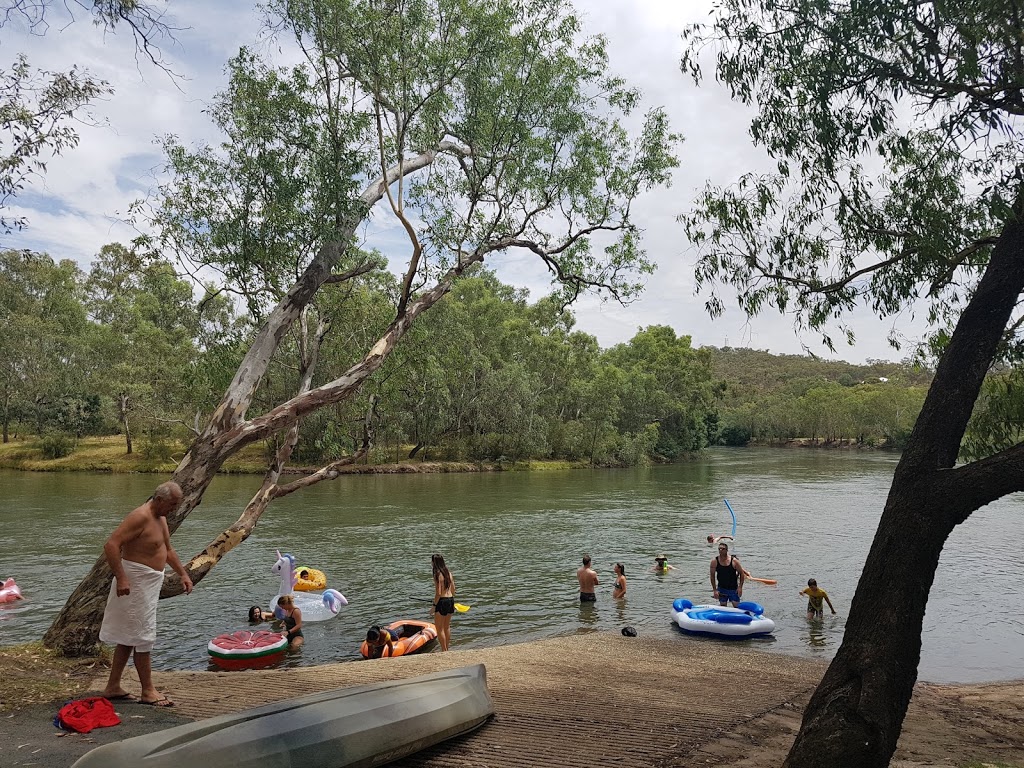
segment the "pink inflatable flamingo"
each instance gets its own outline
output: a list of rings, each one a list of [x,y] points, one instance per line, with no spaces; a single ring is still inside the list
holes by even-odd
[[[0,587],[0,604],[15,601],[23,597],[20,589],[15,582],[14,578],[7,578]]]

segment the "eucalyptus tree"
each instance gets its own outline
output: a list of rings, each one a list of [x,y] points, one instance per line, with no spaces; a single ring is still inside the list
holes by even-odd
[[[631,133],[623,120],[639,105],[639,94],[610,72],[604,39],[585,37],[570,5],[562,0],[420,0],[382,3],[359,0],[274,0],[268,4],[279,34],[292,38],[304,61],[288,70],[242,61],[226,145],[191,153],[170,143],[172,177],[155,209],[161,251],[194,251],[234,289],[244,288],[262,322],[222,399],[172,476],[183,487],[183,504],[167,520],[173,532],[195,508],[222,462],[248,444],[288,431],[307,414],[353,398],[415,322],[473,265],[516,251],[531,253],[550,271],[557,295],[566,303],[591,288],[624,300],[640,289],[636,273],[651,270],[630,212],[637,195],[669,182],[676,140],[661,109],[649,112]],[[303,383],[290,398],[252,416],[248,410],[279,344],[294,326],[306,327],[306,311],[322,289],[349,281],[377,266],[360,257],[355,245],[361,236],[376,241],[396,263],[403,246],[388,236],[384,221],[395,224],[405,246],[390,324],[347,370],[330,380],[313,383],[305,360]],[[94,647],[109,574],[101,559],[71,596],[44,640],[66,652],[88,652]],[[234,525],[186,565],[195,581],[202,578],[229,549],[247,535],[246,525]],[[270,471],[259,494],[268,500],[333,475],[329,467],[283,486]],[[180,593],[180,583],[169,578],[164,594]],[[309,336],[321,334],[320,320],[309,324]],[[257,280],[278,279],[266,289]]]
[[[0,326],[6,330],[0,337],[0,420],[2,427],[3,442],[8,442],[12,419],[19,417],[29,420],[39,435],[51,424],[61,425],[61,410],[68,400],[82,397],[87,364],[83,339],[87,326],[81,286],[82,276],[76,264],[68,259],[58,263],[46,255],[23,251],[2,251],[0,255]]]
[[[962,440],[987,372],[996,360],[1018,361],[1021,349],[1019,301],[1024,282],[1024,147],[1019,134],[1024,108],[1024,22],[1018,0],[892,0],[845,3],[798,0],[781,5],[767,0],[722,0],[710,24],[689,28],[683,69],[700,79],[701,52],[711,46],[717,75],[735,98],[757,110],[750,134],[777,164],[776,172],[744,175],[732,188],[707,188],[683,222],[700,249],[697,279],[704,289],[720,280],[733,287],[749,314],[774,306],[831,339],[830,323],[861,301],[884,317],[920,303],[933,326],[932,346],[940,356],[935,376],[899,464],[854,597],[842,644],[805,711],[803,724],[785,764],[794,768],[823,765],[886,766],[893,754],[917,676],[923,616],[943,545],[950,533],[979,507],[1024,488],[1024,444],[1013,439],[973,463],[957,465]],[[716,313],[723,304],[713,288],[709,306]]]
[[[99,365],[93,375],[94,385],[112,399],[125,439],[126,454],[133,453],[133,419],[139,413],[151,424],[186,421],[190,407],[201,393],[191,372],[194,361],[204,352],[201,345],[217,325],[223,334],[232,321],[223,302],[211,297],[198,301],[193,297],[193,284],[179,277],[169,261],[137,252],[115,242],[102,247],[84,284],[89,313],[97,325],[93,330],[91,348]]]
[[[702,449],[708,445],[706,423],[713,411],[711,356],[707,350],[693,350],[689,336],[678,336],[669,326],[650,326],[639,331],[628,343],[616,345],[605,354],[605,360],[628,374],[628,393],[623,393],[624,406],[619,421],[620,431],[636,433],[648,424],[657,424],[659,438],[657,449],[664,458],[673,459],[683,453]]]

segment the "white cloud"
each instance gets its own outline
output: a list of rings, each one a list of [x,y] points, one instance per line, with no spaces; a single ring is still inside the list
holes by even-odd
[[[275,42],[259,35],[261,18],[252,3],[235,0],[178,0],[169,6],[177,43],[166,42],[161,49],[176,79],[136,56],[133,37],[125,30],[105,35],[85,19],[69,25],[53,24],[44,37],[30,35],[11,24],[4,28],[4,54],[8,62],[17,50],[28,54],[31,62],[55,71],[77,64],[113,84],[115,95],[96,105],[94,112],[106,125],[81,127],[81,146],[50,161],[46,180],[19,201],[31,221],[29,230],[6,239],[6,246],[44,249],[57,258],[73,258],[85,267],[103,244],[132,237],[132,231],[116,219],[132,201],[152,186],[152,174],[162,163],[154,138],[171,132],[187,143],[218,140],[203,109],[225,82],[224,65],[241,45],[277,50]],[[663,323],[693,337],[694,344],[746,346],[796,354],[803,350],[788,318],[768,313],[749,321],[734,307],[712,322],[704,310],[704,298],[693,295],[693,267],[696,257],[676,219],[706,182],[727,184],[746,171],[766,167],[766,158],[752,146],[747,131],[751,112],[730,100],[725,90],[710,78],[699,89],[678,70],[683,47],[680,34],[686,24],[706,19],[712,4],[709,0],[577,0],[589,33],[606,35],[613,69],[644,92],[644,109],[660,105],[668,111],[674,130],[686,135],[672,188],[647,195],[633,208],[645,234],[645,248],[659,266],[640,300],[624,308],[588,296],[577,305],[578,327],[597,336],[603,347],[627,340],[641,327]],[[851,360],[896,357],[885,342],[892,322],[881,323],[864,310],[851,314],[850,322],[859,337],[856,348],[840,347],[836,356]],[[502,279],[529,288],[535,296],[544,291],[550,280],[542,264],[527,254],[511,254],[495,265]],[[395,221],[380,215],[366,231],[387,241],[399,241]],[[833,357],[812,335],[801,340],[817,354]],[[920,333],[921,325],[904,316],[896,320],[912,333]]]

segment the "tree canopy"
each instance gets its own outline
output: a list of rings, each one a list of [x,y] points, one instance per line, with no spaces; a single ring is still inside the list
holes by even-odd
[[[175,471],[184,502],[168,521],[173,532],[197,505],[224,459],[253,442],[285,434],[259,491],[240,519],[187,564],[195,582],[246,537],[272,499],[335,475],[331,466],[286,486],[278,481],[296,443],[300,421],[320,409],[352,400],[423,313],[437,303],[470,268],[516,250],[534,254],[549,270],[559,304],[592,289],[625,301],[639,289],[639,276],[650,270],[630,208],[642,192],[668,184],[678,141],[662,110],[651,110],[631,132],[624,121],[639,103],[639,94],[611,72],[603,38],[585,39],[571,5],[562,1],[421,0],[383,4],[360,0],[274,0],[267,5],[276,32],[293,40],[303,58],[298,67],[282,68],[243,53],[233,62],[232,81],[217,118],[226,135],[221,147],[184,148],[168,140],[169,180],[149,207],[157,233],[150,244],[162,254],[199,257],[202,267],[219,269],[228,288],[244,294],[261,322],[220,403]],[[371,278],[380,260],[360,246],[360,232],[372,240],[382,215],[403,235],[376,248],[401,264],[388,322],[344,370],[318,380],[321,348],[334,327],[322,304]],[[48,632],[46,642],[72,652],[93,647],[108,568],[99,560]],[[254,416],[248,414],[279,351],[297,355],[295,388]],[[372,437],[365,429],[362,451]]]
[[[735,289],[740,305],[751,315],[769,307],[792,313],[798,324],[821,331],[831,344],[831,323],[851,337],[841,317],[860,302],[886,317],[921,302],[933,327],[931,350],[940,357],[935,376],[901,461],[854,600],[843,644],[810,704],[787,765],[888,765],[911,694],[920,655],[921,621],[942,545],[951,530],[981,505],[1024,487],[1020,442],[953,470],[984,377],[994,361],[1020,359],[1019,297],[1024,283],[1024,146],[1018,133],[1024,106],[1024,21],[1014,0],[820,2],[800,0],[782,5],[764,0],[722,0],[709,23],[687,29],[682,69],[700,81],[704,52],[710,49],[716,75],[738,100],[755,108],[750,134],[777,164],[775,173],[747,174],[729,188],[708,187],[681,220],[700,251],[696,275],[714,315],[724,306],[714,286],[721,281]],[[897,608],[885,597],[895,582],[908,599]]]

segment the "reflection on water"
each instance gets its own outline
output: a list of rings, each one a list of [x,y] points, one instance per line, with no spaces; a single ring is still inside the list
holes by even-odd
[[[710,603],[708,531],[729,530],[732,521],[722,499],[728,498],[737,516],[736,551],[751,574],[778,580],[778,585],[749,584],[743,598],[760,602],[778,627],[772,638],[737,641],[757,648],[827,659],[839,648],[849,605],[891,481],[895,456],[804,450],[714,450],[703,460],[669,467],[560,472],[344,477],[274,502],[249,540],[227,555],[191,595],[161,602],[154,665],[160,669],[206,669],[208,639],[223,632],[247,628],[246,611],[253,603],[268,608],[278,582],[270,573],[278,549],[327,574],[328,586],[342,591],[351,603],[334,619],[304,625],[305,646],[281,662],[285,667],[355,659],[368,626],[403,619],[427,619],[432,588],[430,554],[443,553],[459,585],[457,599],[473,608],[452,618],[453,646],[461,648],[527,641],[580,631],[637,629],[638,635],[682,642],[723,642],[682,635],[668,617],[671,601],[678,597]],[[165,478],[154,476],[0,472],[0,579],[14,575],[28,599],[0,607],[0,644],[37,640],[100,552],[108,533]],[[1020,515],[1024,501],[1011,497],[983,508],[955,530],[944,550],[925,618],[920,679],[938,682],[1024,678],[1024,621],[1017,608],[1024,598],[1015,557],[986,561],[986,576],[1001,588],[975,594],[962,586],[976,579],[978,552],[989,552],[991,540],[1010,553],[1024,546]],[[259,477],[220,477],[173,540],[180,555],[190,558],[233,522],[259,485]],[[579,605],[576,573],[582,553],[591,553],[596,571],[607,575],[615,562],[623,562],[630,581],[627,599],[611,600],[611,579],[602,579],[597,604]],[[806,599],[797,594],[813,575],[827,590],[839,614],[810,625],[805,616]],[[655,556],[664,552],[676,569],[663,574],[650,571]]]
[[[814,649],[824,649],[830,646],[834,642],[838,648],[837,622],[834,617],[830,620],[819,618],[805,619],[807,626],[806,634],[804,638],[808,647]]]

